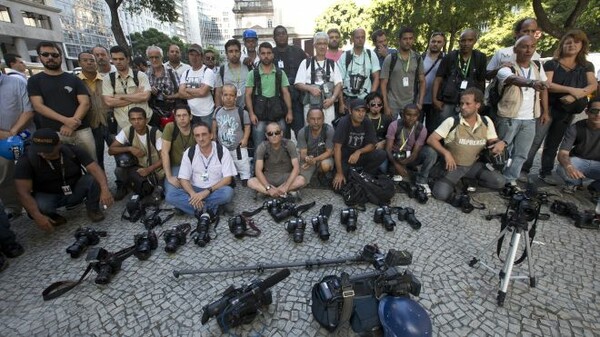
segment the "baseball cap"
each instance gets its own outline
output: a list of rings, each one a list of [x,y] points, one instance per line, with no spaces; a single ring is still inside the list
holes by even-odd
[[[194,51],[195,51],[201,54],[203,53],[203,51],[202,47],[198,44],[194,43],[195,44],[191,44],[188,48],[188,53]]]
[[[36,130],[36,132],[33,135],[31,141],[31,146],[30,150],[34,153],[48,153],[53,151],[55,147],[59,142],[59,137],[58,133],[54,130],[47,128]]]
[[[355,99],[351,101],[350,105],[350,109],[353,110],[360,108],[364,108],[367,109],[367,105],[364,99]]]

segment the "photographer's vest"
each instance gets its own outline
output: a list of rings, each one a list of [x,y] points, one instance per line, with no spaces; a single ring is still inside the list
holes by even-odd
[[[506,85],[502,86],[499,85],[496,87],[501,97],[502,98],[498,101],[497,110],[497,114],[499,117],[512,118],[516,118],[523,102],[523,93],[521,87],[514,85]],[[541,109],[540,102],[540,94],[532,88],[527,88],[530,90],[534,90],[535,94],[534,102],[533,118],[539,118]],[[530,62],[530,69],[532,69],[533,77],[530,79],[540,80],[540,71],[536,62]],[[511,67],[511,69],[516,76],[523,77],[515,66]]]
[[[102,90],[103,80],[101,75],[97,74],[93,81],[94,82],[93,86],[88,82],[90,82],[82,73],[78,77],[83,81],[90,94],[90,108],[86,114],[85,118],[88,122],[90,127],[93,129],[97,128],[101,125],[106,126],[107,124],[107,114],[110,109],[104,102],[102,98]]]
[[[487,141],[488,124],[493,122],[488,120],[484,122],[481,116],[477,115],[477,121],[473,129],[462,117],[455,117],[459,119],[457,125],[452,128],[445,139],[445,148],[450,151],[457,165],[462,166],[471,166],[478,158],[480,152],[485,148]]]
[[[156,148],[156,136],[157,128],[153,127],[150,128],[146,127],[146,143],[148,144],[143,144],[133,128],[133,127],[123,129],[126,136],[132,146],[142,149],[146,149],[146,154],[142,157],[138,157],[139,166],[146,168],[150,166],[153,163],[160,161],[159,151]],[[160,178],[164,178],[164,172],[162,168],[153,171]],[[148,154],[150,152],[150,161],[148,155]]]

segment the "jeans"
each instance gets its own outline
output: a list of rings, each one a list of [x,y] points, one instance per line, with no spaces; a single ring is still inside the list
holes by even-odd
[[[428,184],[429,173],[437,161],[438,157],[437,151],[435,151],[431,146],[426,145],[422,147],[416,160],[408,164],[409,167],[414,168],[421,164],[421,168],[417,172],[415,179],[416,184]]]
[[[91,128],[88,127],[83,129],[79,130],[73,132],[72,136],[67,137],[60,135],[61,142],[68,144],[72,144],[78,146],[82,148],[96,161],[96,150],[95,139],[93,134]]]
[[[509,145],[508,149],[511,160],[510,165],[504,168],[503,174],[507,182],[514,183],[518,178],[522,167],[526,160],[535,137],[536,123],[535,119],[523,120],[500,117],[497,118],[497,125],[498,135],[500,139],[506,141]]]
[[[575,168],[583,173],[587,179],[600,180],[600,161],[590,160],[577,157],[571,157],[570,159],[571,163]],[[566,185],[570,186],[583,184],[583,179],[573,179],[568,176],[565,169],[562,165],[558,165],[557,170],[558,175],[564,180]]]
[[[231,202],[233,195],[233,189],[229,186],[224,186],[214,191],[204,200],[205,204],[205,208],[214,214],[216,214],[219,206]],[[166,202],[181,210],[185,213],[190,215],[194,215],[195,209],[189,202],[190,198],[189,194],[183,189],[177,189],[171,194],[166,197]],[[199,192],[205,189],[193,186],[192,186],[195,192]]]
[[[80,178],[72,189],[72,194],[68,195],[65,195],[61,193],[52,193],[34,192],[34,197],[41,213],[46,214],[56,213],[56,209],[63,206],[70,207],[76,206],[85,200],[86,209],[89,211],[99,211],[100,187],[92,175],[86,174]]]
[[[267,125],[272,122],[258,120],[257,124],[252,126],[252,137],[254,145],[255,152],[258,147],[266,138],[265,134]],[[281,118],[277,123],[279,124],[281,130],[285,135],[286,125],[285,119]]]
[[[362,167],[364,171],[368,173],[373,175],[377,174],[378,169],[388,156],[384,150],[374,150],[370,152],[361,154],[357,163],[352,165],[348,163],[348,160],[353,151],[346,151],[342,150],[342,170],[346,178],[347,176],[347,171],[352,167]]]
[[[490,171],[480,162],[476,162],[470,166],[457,166],[455,170],[446,172],[445,176],[437,181],[434,186],[432,192],[433,195],[436,199],[446,201],[451,196],[454,191],[454,187],[459,180],[464,177],[469,178],[476,179],[479,185],[494,189],[501,189],[505,184],[505,179],[498,171]]]
[[[10,228],[10,223],[7,215],[5,212],[4,204],[0,200],[0,245],[12,243],[16,241],[16,236],[14,232]]]
[[[176,190],[178,190],[183,189],[180,187],[176,187],[170,183],[166,178],[165,176],[164,183],[164,189],[165,199],[168,200],[173,196]],[[172,166],[171,168],[171,172],[174,177],[177,177],[180,169],[180,166]]]

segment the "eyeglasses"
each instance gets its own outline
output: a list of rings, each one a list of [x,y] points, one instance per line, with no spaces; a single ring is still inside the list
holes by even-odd
[[[204,58],[208,61],[214,61],[215,59],[215,57],[208,56]]]
[[[588,109],[587,113],[596,115],[600,114],[600,109],[596,108],[591,108],[593,109]]]
[[[39,55],[43,57],[47,57],[46,58],[51,56],[51,57],[55,58],[59,58],[61,54],[57,53],[44,52],[39,54]]]
[[[274,132],[266,132],[266,134],[268,137],[277,136],[281,135],[281,131],[276,131]]]
[[[370,106],[373,107],[382,107],[383,105],[383,103],[370,103]]]

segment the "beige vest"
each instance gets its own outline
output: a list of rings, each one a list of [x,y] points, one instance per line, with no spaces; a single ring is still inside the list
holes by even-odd
[[[151,160],[152,164],[157,162],[161,160],[159,151],[156,149],[155,144],[150,144],[150,148],[147,151],[143,157],[138,157],[138,161],[140,166],[145,168],[149,166],[148,163],[148,152],[150,152]],[[132,146],[142,149],[146,149],[147,145],[142,143],[136,133],[133,138]],[[162,179],[164,176],[164,172],[161,168],[153,172],[156,173],[157,177]],[[124,131],[127,138],[129,139],[129,128],[125,128]],[[148,126],[146,134],[148,140],[150,136],[150,129]],[[161,136],[157,131],[157,138]]]
[[[462,117],[461,121],[454,130],[455,134],[454,138],[449,142],[445,146],[451,153],[454,158],[457,165],[462,166],[470,166],[474,164],[478,157],[480,152],[485,148],[487,141],[487,126],[481,121],[473,131],[470,126],[469,126],[462,123]],[[487,123],[491,123],[489,119]]]
[[[498,116],[508,118],[516,118],[523,101],[523,94],[521,88],[515,85],[509,85],[504,87],[504,92],[502,97],[498,103],[497,112]],[[535,101],[533,114],[534,118],[539,118],[541,109],[539,92],[535,92]],[[538,67],[534,62],[530,62],[533,68],[534,79],[539,80],[540,78],[540,72]],[[517,68],[513,66],[512,68],[515,72],[516,76],[520,76]],[[502,94],[502,87],[498,85],[497,90]]]

